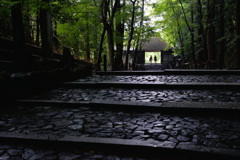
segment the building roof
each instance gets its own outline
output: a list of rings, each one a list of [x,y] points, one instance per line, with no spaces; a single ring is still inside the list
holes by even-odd
[[[155,37],[150,37],[150,40],[144,43],[142,47],[142,50],[145,50],[147,52],[160,52],[160,51],[165,49],[167,47],[167,43],[163,41],[162,40],[162,39]]]

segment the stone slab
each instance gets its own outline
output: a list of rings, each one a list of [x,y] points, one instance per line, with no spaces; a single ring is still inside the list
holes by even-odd
[[[99,71],[94,74],[98,75],[160,75],[164,73],[164,72],[163,70],[159,70],[157,71],[110,71],[102,72],[104,71]]]
[[[199,156],[208,156],[217,158],[223,156],[233,158],[239,158],[240,154],[239,150],[233,149],[229,149],[209,147],[200,146],[181,143],[177,145],[174,143],[154,141],[144,141],[124,139],[104,138],[97,138],[83,137],[69,136],[59,137],[51,135],[52,136],[46,135],[30,134],[28,135],[20,133],[16,133],[0,132],[0,140],[7,142],[19,142],[32,144],[37,145],[53,146],[56,148],[75,148],[75,147],[94,150],[98,149],[102,151],[112,151],[122,153],[131,152],[131,154],[142,155],[149,154],[152,156],[159,156],[159,154],[163,155],[170,157],[172,153],[176,156],[191,155],[198,157]]]
[[[65,136],[62,138],[58,139],[58,141],[73,142],[79,142],[84,143],[97,144],[114,145],[120,145],[125,146],[129,145],[135,147],[133,146],[151,147],[155,147],[171,149],[175,148],[176,144],[174,143],[165,142],[153,141],[143,141],[135,140],[125,139],[107,138],[99,138],[91,137],[93,138],[87,137],[79,137],[69,136]]]
[[[78,105],[84,106],[89,105],[90,102],[88,101],[80,101],[82,102],[76,101],[65,101],[49,100],[38,100],[18,99],[20,100],[15,100],[14,102],[19,104],[23,104],[30,105],[28,104],[35,105],[51,105],[66,106],[68,105],[75,106],[73,105],[77,106],[75,105],[80,106]]]
[[[48,135],[34,134],[29,135],[29,134],[20,133],[16,133],[12,132],[13,133],[9,132],[0,132],[0,139],[4,138],[5,139],[19,139],[32,140],[36,140],[34,139],[39,140],[48,140]]]
[[[72,88],[100,88],[113,87],[118,88],[116,87],[125,88],[152,88],[171,89],[221,89],[236,90],[240,89],[240,83],[219,83],[213,82],[215,83],[210,82],[204,83],[194,83],[196,82],[188,83],[170,83],[162,82],[154,83],[148,82],[150,83],[132,82],[66,82],[62,84],[63,87]]]
[[[94,99],[90,101],[80,101],[82,102],[77,101],[71,102],[73,101],[61,101],[41,100],[15,100],[16,103],[24,104],[28,104],[47,105],[74,105],[83,106],[88,105],[88,106],[100,104],[116,106],[130,106],[137,107],[139,106],[150,107],[167,108],[180,108],[185,109],[189,108],[202,109],[221,109],[236,110],[240,110],[240,103],[226,102],[164,102],[160,103],[146,102],[123,101],[101,100],[103,99]]]
[[[189,86],[187,85],[191,86],[195,86],[193,85],[200,86],[240,86],[240,83],[231,83],[217,82],[197,82],[199,83],[193,82],[189,82],[191,83],[166,83],[166,85],[174,85],[185,86]]]
[[[161,107],[162,105],[162,103],[158,103],[144,102],[139,102],[123,101],[115,101],[107,100],[95,99],[91,101],[91,104],[95,104],[95,105],[97,104],[112,105],[125,107],[123,106],[134,106],[138,107],[142,106],[147,107]]]
[[[173,74],[190,75],[238,75],[240,74],[240,70],[214,70],[198,69],[165,69],[164,72],[164,74],[169,75],[169,74]]]
[[[93,99],[93,100],[86,102],[72,102],[56,101],[48,102],[50,101],[40,100],[20,100],[14,101],[17,103],[23,105],[27,105],[31,104],[33,106],[48,106],[48,105],[64,107],[103,107],[115,110],[133,110],[153,112],[175,113],[181,114],[202,115],[216,115],[233,116],[231,117],[238,116],[240,113],[240,103],[222,102],[161,102],[157,103],[149,102],[144,102],[122,101],[117,101],[97,99]]]
[[[104,71],[96,72],[96,75],[240,75],[240,70],[213,70],[195,69],[164,69],[166,70],[150,71],[110,71],[102,72]]]
[[[172,102],[165,102],[167,103],[163,103],[162,107],[171,108],[188,108],[205,109],[223,109],[234,110],[238,110],[240,109],[240,105],[239,103],[235,103],[227,102],[226,103],[222,102],[174,102],[176,103]]]
[[[226,155],[238,156],[239,158],[240,154],[240,151],[236,149],[219,148],[213,147],[208,147],[197,145],[193,145],[189,144],[179,143],[176,147],[176,148],[181,150],[196,151],[201,151],[203,152],[215,154]]]

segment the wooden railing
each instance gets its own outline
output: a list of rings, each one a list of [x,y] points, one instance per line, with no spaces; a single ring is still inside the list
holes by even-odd
[[[14,45],[14,44],[13,40],[8,39],[4,38],[0,38],[0,49],[8,51],[13,51]],[[26,44],[25,49],[26,52],[32,55],[39,56],[41,57],[42,55],[42,51],[40,47],[29,44]],[[88,66],[92,66],[93,68],[94,64],[90,62],[88,62],[83,60],[73,59],[73,62],[76,64]],[[57,53],[53,53],[54,59],[63,60],[63,54]]]

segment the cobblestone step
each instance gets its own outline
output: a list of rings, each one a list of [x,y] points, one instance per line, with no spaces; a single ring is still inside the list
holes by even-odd
[[[90,101],[75,102],[71,101],[67,101],[45,100],[26,100],[22,99],[24,100],[16,100],[15,103],[16,104],[28,106],[30,105],[34,107],[34,106],[38,106],[40,105],[45,106],[50,105],[48,106],[68,107],[66,106],[73,107],[77,107],[81,106],[86,107],[104,107],[113,110],[120,110],[139,111],[158,112],[183,114],[188,112],[194,115],[204,114],[205,115],[222,115],[236,117],[240,114],[240,104],[238,103],[224,102],[179,102],[175,103],[169,102],[158,103],[150,102],[140,102],[124,101],[120,101],[104,100],[94,99]]]
[[[84,83],[92,82],[96,82],[94,83],[101,82],[121,82],[121,83],[125,82],[130,83],[128,82],[137,83],[156,83],[156,84],[160,83],[165,83],[169,84],[174,83],[240,83],[240,76],[238,75],[140,75],[142,76],[136,75],[121,76],[117,75],[96,75],[82,79],[79,79],[74,82],[86,82]]]
[[[195,82],[189,83],[167,83],[163,82],[155,83],[149,83],[123,82],[86,82],[88,83],[82,82],[66,82],[61,85],[61,86],[65,87],[74,88],[107,88],[111,87],[120,88],[143,88],[170,89],[212,89],[220,89],[235,90],[239,90],[240,88],[240,83],[210,83],[212,82],[206,83],[193,83]]]
[[[103,72],[101,71],[95,73],[98,75],[240,75],[240,70],[205,70],[191,69],[193,70],[187,69],[164,69],[166,70],[149,71],[151,70],[145,71],[110,71]]]
[[[148,83],[144,84],[140,83],[112,82],[67,82],[61,87],[44,93],[40,95],[29,97],[29,99],[16,101],[17,103],[28,104],[59,105],[63,105],[76,106],[80,105],[85,106],[107,106],[117,108],[119,107],[134,110],[140,110],[173,112],[186,112],[186,110],[193,112],[193,113],[210,111],[217,114],[222,113],[237,115],[239,111],[240,93],[238,83],[210,83],[216,85],[202,85],[202,83],[194,84],[180,83],[182,84],[171,84],[162,83],[154,84]],[[166,89],[154,87],[152,87],[157,85],[162,86],[170,86],[175,89]],[[213,89],[216,87],[223,86],[225,85],[225,90]],[[116,88],[115,84],[119,84],[125,88]],[[130,85],[134,85],[137,89],[129,87]],[[187,89],[195,87],[198,89]],[[180,86],[177,90],[175,86]],[[207,86],[208,90],[203,87]],[[146,87],[138,87],[144,85]]]
[[[95,74],[94,76],[81,79],[71,82],[63,83],[63,87],[82,88],[95,88],[93,87],[100,88],[112,87],[133,88],[145,88],[180,89],[222,89],[235,90],[239,90],[240,82],[240,75],[159,75],[155,76],[145,75],[127,75],[129,76],[105,75],[100,76]]]
[[[152,112],[154,113],[139,111],[130,112],[128,111],[116,111],[102,107],[71,107],[67,106],[63,107],[53,107],[49,105],[45,106],[41,104],[35,107],[31,105],[25,107],[21,105],[10,108],[1,109],[0,128],[0,141],[5,143],[26,144],[40,144],[48,147],[52,145],[56,147],[72,149],[77,148],[92,150],[98,150],[102,152],[109,152],[113,154],[119,154],[130,153],[131,156],[137,155],[141,157],[152,157],[162,159],[162,155],[165,158],[174,153],[176,160],[180,157],[189,157],[189,159],[195,159],[194,157],[200,157],[204,159],[209,159],[213,158],[220,159],[235,159],[239,158],[240,140],[240,133],[239,129],[240,123],[239,118],[228,118],[223,116],[219,117],[206,115],[197,116],[195,115],[165,114],[161,112]],[[4,151],[0,150],[0,156]]]
[[[240,156],[239,150],[234,149],[230,149],[211,147],[198,146],[184,143],[176,144],[168,142],[162,142],[144,141],[120,139],[102,138],[90,138],[86,137],[66,136],[59,138],[58,136],[50,135],[27,134],[15,133],[8,133],[0,132],[0,138],[1,142],[16,143],[16,142],[25,144],[34,144],[39,146],[45,146],[45,151],[43,150],[37,151],[37,152],[30,148],[26,148],[25,150],[21,149],[22,147],[18,149],[15,148],[11,149],[5,145],[1,147],[0,143],[0,148],[4,148],[8,149],[2,157],[11,158],[19,156],[19,152],[24,152],[21,157],[25,159],[37,159],[49,157],[47,159],[62,158],[66,159],[67,158],[72,159],[84,157],[85,158],[94,159],[115,158],[119,157],[117,155],[133,156],[144,157],[144,158],[134,158],[137,159],[155,159],[161,157],[160,159],[189,159],[191,158],[198,159],[202,158],[207,159],[218,159],[222,160],[229,159],[235,159],[237,160]],[[68,153],[62,151],[58,154],[52,154],[57,151],[46,151],[46,145],[49,149],[49,147],[60,150],[68,148],[68,150],[72,151],[77,149],[80,150],[89,150],[90,153],[84,155],[75,154],[67,152]],[[99,154],[93,154],[96,149],[102,153]],[[106,151],[111,153],[111,155],[107,155],[102,152],[106,152]],[[135,157],[126,157],[126,159],[132,159]],[[46,153],[44,156],[44,152]],[[174,151],[174,155],[172,154]]]
[[[19,158],[19,155],[12,155],[17,152],[23,153],[20,158],[33,159],[39,155],[43,159],[49,156],[53,159],[125,159],[159,159],[163,160],[190,159],[240,159],[240,123],[239,117],[240,105],[240,91],[236,89],[239,85],[238,76],[232,76],[234,72],[227,72],[230,76],[191,76],[178,76],[174,75],[160,76],[98,76],[98,75],[62,85],[71,87],[59,88],[46,92],[41,95],[34,96],[24,100],[17,100],[13,103],[6,103],[0,110],[0,159],[9,158]],[[40,155],[41,149],[36,150],[29,147],[24,148],[19,146],[21,144],[52,147],[54,152],[51,154],[47,151]],[[178,89],[174,88],[170,89],[162,89],[163,86],[184,87],[190,86],[190,88]],[[223,85],[222,81],[226,87],[235,86],[224,90],[214,89]],[[87,154],[81,150],[90,150],[91,154]],[[73,151],[77,148],[81,149],[77,154]],[[144,89],[138,88],[137,85],[146,86]],[[205,90],[202,89],[204,85],[209,87]],[[193,89],[193,86],[199,86],[199,89]],[[135,89],[128,89],[133,84]],[[96,90],[89,88],[99,86]],[[66,154],[65,149],[71,150]],[[194,74],[188,71],[188,75]],[[116,88],[118,84],[122,88]],[[136,85],[131,82],[133,79]],[[11,146],[12,142],[16,145]],[[96,154],[91,153],[95,150]],[[159,89],[155,86],[161,86]],[[116,86],[112,87],[115,82]],[[81,84],[80,88],[76,87]],[[212,90],[208,89],[212,86]],[[176,79],[181,80],[176,82]]]
[[[193,75],[240,75],[240,70],[213,70],[209,69],[211,70],[197,69],[166,69],[163,71],[167,74],[173,74],[186,75],[190,75],[188,74]]]
[[[122,102],[120,101],[139,102],[144,102],[142,103],[149,102],[155,103],[172,102],[229,102],[240,103],[240,91],[224,90],[206,90],[200,89],[196,90],[192,89],[157,89],[153,88],[147,89],[138,89],[118,88],[112,87],[95,89],[83,88],[63,88],[61,87],[56,89],[49,91],[43,93],[35,96],[30,97],[27,99],[38,100],[68,101],[75,102],[88,102],[94,100],[99,100],[99,101],[103,100],[108,101],[108,100]]]

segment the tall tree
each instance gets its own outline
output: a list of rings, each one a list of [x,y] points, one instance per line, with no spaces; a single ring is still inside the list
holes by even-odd
[[[45,58],[53,58],[53,34],[52,23],[52,19],[50,13],[50,0],[42,0],[42,6],[40,10],[40,23],[41,29],[42,47],[42,56]]]
[[[123,47],[124,37],[124,28],[125,30],[124,23],[124,14],[121,14],[124,12],[125,0],[124,0],[122,4],[121,5],[120,1],[116,2],[118,3],[117,6],[117,10],[116,27],[116,34],[115,38],[116,42],[116,46],[117,54],[115,60],[116,58],[115,65],[116,63],[116,68],[114,69],[119,70],[121,69],[123,64],[122,61],[123,48],[124,46]]]
[[[101,67],[100,65],[102,61],[102,57],[103,47],[104,39],[106,31],[107,30],[103,27],[101,35],[101,37],[99,45],[98,54],[97,58],[96,71],[100,71]]]
[[[15,59],[14,60],[14,66],[15,70],[20,71],[26,71],[30,69],[30,63],[31,55],[28,55],[25,50],[25,39],[23,22],[22,11],[22,5],[21,1],[19,2],[16,1],[18,0],[14,0],[14,2],[18,2],[12,6],[11,10],[12,24],[13,30],[14,48]]]
[[[236,0],[236,34],[237,38],[236,43],[236,53],[237,57],[236,55],[237,59],[236,57],[237,61],[237,68],[240,69],[240,11],[239,13],[240,9],[240,0]]]
[[[25,0],[23,3],[23,11],[24,11],[23,15],[23,19],[25,34],[25,39],[26,43],[32,44],[33,42],[32,31],[33,31],[32,27],[33,27],[31,23],[31,19],[33,18],[31,13],[31,9],[32,7],[28,0],[27,1]]]
[[[161,29],[160,30],[160,37],[166,41],[168,42],[168,47],[170,46],[174,47],[175,52],[178,54],[184,55],[184,56],[181,57],[184,58],[185,55],[185,49],[187,45],[187,40],[185,43],[186,38],[185,37],[186,32],[185,31],[186,26],[185,28],[186,23],[181,19],[184,19],[182,15],[182,10],[180,5],[177,4],[179,3],[173,0],[165,0],[158,3],[156,4],[154,9],[154,13],[162,17],[161,20],[157,21],[156,26]],[[176,32],[177,34],[179,36],[176,36]]]
[[[0,36],[3,37],[8,38],[12,38],[13,34],[12,36],[12,20],[10,14],[11,16],[11,5],[12,7],[11,1],[8,1],[4,3],[0,3]]]
[[[219,25],[218,23],[219,29],[219,39],[220,39],[218,43],[218,53],[219,51],[218,60],[218,68],[221,69],[225,68],[224,56],[225,54],[225,47],[226,43],[225,38],[225,23],[224,12],[225,0],[220,0],[218,1],[219,5]]]
[[[211,70],[212,69],[216,68],[217,61],[215,45],[216,38],[215,37],[215,20],[214,22],[215,14],[215,0],[208,0],[208,5],[207,22],[208,27],[207,30],[207,38],[208,44],[208,66]]]
[[[198,55],[199,63],[201,64],[202,68],[204,68],[206,63],[207,63],[208,59],[207,51],[206,38],[204,29],[203,20],[203,13],[202,8],[203,8],[201,0],[197,0],[197,19],[198,29],[197,34],[198,32],[198,36],[197,43],[198,41],[197,50],[196,54]]]
[[[90,34],[89,19],[89,14],[87,11],[86,16],[86,20],[87,18],[86,23],[86,32],[82,34],[84,34],[84,36],[86,48],[85,60],[90,61]]]
[[[36,22],[36,33],[35,40],[36,38],[35,42],[35,45],[40,46],[40,17],[41,16],[37,15],[36,20],[35,24]]]
[[[134,71],[136,66],[135,62],[136,64],[136,60],[137,52],[138,50],[141,45],[140,42],[143,38],[142,35],[143,34],[142,32],[143,28],[142,30],[144,18],[145,1],[146,0],[142,0],[141,13],[141,17],[140,22],[139,31],[137,35],[137,37],[135,49],[134,51],[133,62],[132,67],[133,65],[133,69]],[[141,40],[140,39],[141,37]]]
[[[187,19],[187,16],[185,10],[183,6],[182,0],[179,0],[179,2],[181,6],[184,17],[185,22],[189,30],[191,37],[191,54],[192,64],[194,67],[195,69],[196,65],[195,67],[196,63],[195,53],[194,38],[194,30],[190,25]],[[191,15],[192,19],[191,17],[191,22],[193,22],[193,18],[192,20],[193,16],[192,9],[191,10]],[[191,2],[191,6],[192,8],[192,4]]]
[[[108,48],[110,59],[110,64],[111,68],[113,68],[114,62],[114,32],[113,34],[114,28],[114,20],[115,14],[117,10],[117,6],[118,6],[120,0],[115,0],[114,4],[113,5],[113,0],[102,0],[101,3],[101,18],[103,25],[106,30],[108,39]]]
[[[127,45],[126,58],[125,62],[125,66],[126,68],[124,69],[128,70],[128,64],[129,66],[128,62],[130,50],[131,44],[131,42],[133,38],[134,29],[135,13],[135,5],[137,1],[138,0],[130,0],[132,4],[132,11],[131,15],[132,14],[130,26],[130,32]]]

